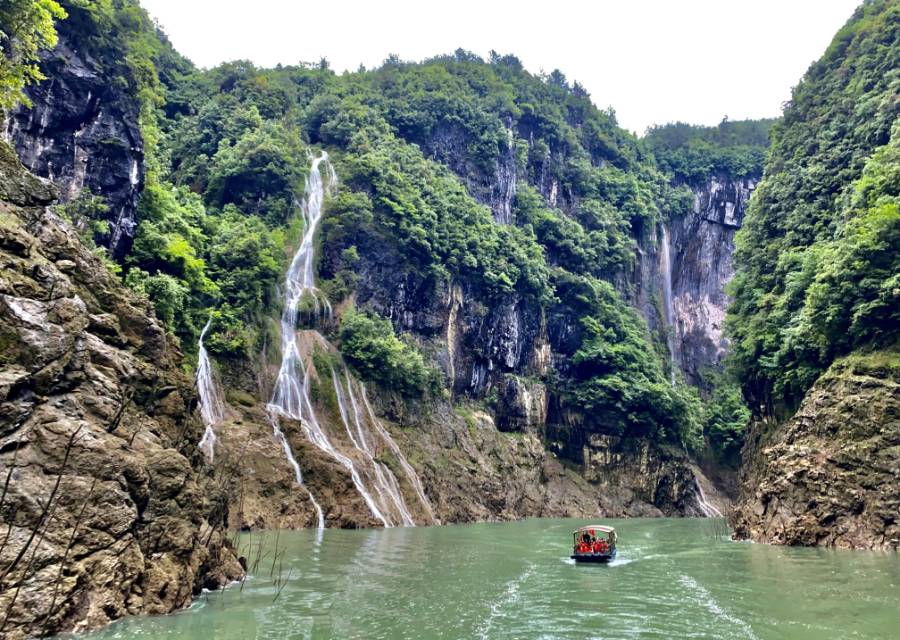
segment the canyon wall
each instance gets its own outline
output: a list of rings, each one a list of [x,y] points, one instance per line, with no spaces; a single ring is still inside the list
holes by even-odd
[[[736,537],[777,544],[870,549],[900,549],[900,376],[896,363],[876,355],[854,356],[835,363],[810,389],[797,413],[783,425],[774,420],[753,423],[745,449],[741,477],[742,495],[733,516]]]
[[[53,51],[41,53],[41,68],[48,79],[27,89],[33,107],[19,106],[6,119],[5,137],[15,148],[23,164],[35,174],[49,179],[59,186],[59,197],[62,202],[73,201],[84,191],[102,198],[108,208],[102,219],[104,229],[98,233],[114,258],[122,258],[129,250],[136,228],[136,211],[144,180],[144,147],[138,123],[140,104],[123,84],[124,79],[111,77],[103,65],[87,53],[78,35],[69,33],[69,25],[62,21],[58,46]]]
[[[28,173],[7,144],[0,142],[0,459],[3,487],[0,502],[0,608],[4,613],[3,638],[13,638],[98,627],[126,614],[165,613],[187,605],[202,587],[216,588],[243,573],[223,535],[221,479],[200,471],[201,460],[195,444],[200,425],[190,416],[194,395],[190,379],[181,372],[181,354],[146,304],[134,297],[52,209],[57,197],[55,186]]]
[[[709,375],[721,372],[728,345],[724,332],[725,312],[729,301],[724,289],[734,272],[732,260],[735,234],[741,227],[751,195],[760,176],[734,178],[724,175],[712,175],[703,186],[693,187],[694,203],[690,214],[670,221],[668,232],[671,261],[671,325],[674,347],[673,359],[689,383],[707,390],[711,387]]]

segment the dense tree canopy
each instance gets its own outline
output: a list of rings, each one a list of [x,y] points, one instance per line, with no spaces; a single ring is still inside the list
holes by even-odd
[[[857,348],[886,346],[897,340],[897,251],[898,125],[900,85],[900,5],[886,0],[872,0],[863,4],[795,89],[782,121],[773,128],[773,143],[762,180],[736,240],[737,273],[733,283],[734,302],[727,321],[733,340],[734,364],[746,394],[758,410],[777,413],[791,410],[809,387],[835,357]]]
[[[721,175],[737,178],[749,176],[761,176],[771,128],[775,123],[774,119],[731,121],[725,119],[717,127],[709,127],[679,123],[650,127],[645,138],[661,169],[672,176],[678,181],[694,185],[701,184],[714,175]]]

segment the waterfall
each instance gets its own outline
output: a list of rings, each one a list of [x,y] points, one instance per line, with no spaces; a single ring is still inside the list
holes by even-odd
[[[365,386],[361,385],[362,391],[362,398],[369,417],[377,432],[382,438],[397,459],[406,476],[415,491],[420,502],[425,510],[428,514],[432,524],[439,524],[432,507],[430,503],[425,495],[423,487],[417,474],[405,457],[399,447],[376,416],[368,400]]]
[[[343,373],[347,388],[347,393],[352,411],[348,411],[343,386],[333,368],[331,372],[336,397],[341,418],[351,442],[367,462],[373,473],[373,485],[381,511],[386,517],[392,510],[399,518],[398,522],[404,526],[415,526],[415,523],[407,508],[395,476],[387,466],[375,459],[375,454],[366,436],[357,401],[353,391],[353,381],[347,372]],[[351,429],[351,416],[354,427]]]
[[[670,365],[671,383],[674,388],[676,381],[675,336],[674,337],[672,290],[672,271],[670,243],[667,225],[663,224],[662,228],[660,248],[660,269],[662,277],[663,311],[666,328],[666,337],[667,345],[670,356]]]
[[[209,463],[213,463],[215,446],[218,440],[213,427],[224,419],[224,403],[219,389],[215,382],[211,365],[203,340],[210,326],[211,320],[211,315],[201,332],[198,343],[198,364],[196,376],[197,387],[200,399],[200,410],[205,429],[198,446],[205,455]]]
[[[326,297],[315,286],[314,265],[315,255],[314,238],[322,215],[325,196],[334,188],[338,178],[328,160],[327,153],[323,151],[313,162],[307,179],[304,200],[301,204],[305,225],[303,238],[286,274],[285,285],[285,304],[281,319],[281,335],[282,361],[268,410],[275,437],[281,444],[287,458],[294,470],[297,482],[302,485],[302,473],[288,441],[280,427],[279,415],[299,421],[306,437],[313,445],[343,466],[349,472],[354,485],[374,517],[385,526],[392,525],[369,490],[352,459],[337,450],[320,424],[310,399],[311,369],[301,356],[296,329],[300,306],[304,298],[312,299],[315,315],[331,316],[331,307]],[[321,509],[307,488],[307,492],[319,515],[319,528],[325,527]],[[322,177],[322,168],[326,170],[327,180]]]
[[[385,429],[374,417],[362,386],[345,371],[342,379],[332,367],[331,375],[339,411],[351,448],[345,452],[338,448],[320,423],[311,398],[312,375],[318,375],[308,353],[318,343],[329,349],[329,343],[316,331],[297,331],[298,316],[304,299],[311,302],[316,319],[332,317],[332,309],[327,297],[315,286],[315,234],[322,216],[324,200],[337,183],[337,177],[324,151],[313,162],[307,179],[304,200],[299,204],[305,221],[304,236],[287,272],[284,285],[285,301],[281,321],[281,364],[271,399],[267,406],[269,418],[273,431],[295,473],[297,484],[305,488],[317,512],[320,529],[324,527],[323,511],[303,482],[303,475],[286,436],[281,429],[279,418],[284,417],[297,421],[308,441],[347,470],[356,489],[374,518],[384,526],[414,526],[415,522],[406,505],[397,478],[385,464],[376,459],[376,443],[378,439],[385,443],[397,459],[432,522],[437,522],[417,476]],[[359,385],[369,417],[367,422],[353,385]],[[367,428],[367,424],[375,426],[373,432]]]
[[[308,383],[305,369],[298,349],[295,332],[299,306],[305,293],[311,294],[318,312],[320,295],[314,285],[313,265],[314,255],[314,235],[322,214],[322,206],[326,192],[319,166],[325,164],[329,178],[327,188],[332,189],[337,179],[327,157],[327,153],[323,151],[320,156],[314,159],[306,182],[305,197],[301,207],[305,223],[304,236],[287,272],[285,283],[285,304],[281,319],[281,333],[282,361],[272,398],[267,406],[269,419],[275,439],[280,443],[287,459],[294,471],[297,484],[304,486],[301,470],[288,441],[279,424],[279,414],[298,421],[304,421],[303,403],[310,404],[305,390]],[[324,516],[321,508],[308,488],[304,487],[316,511],[319,529],[324,528]]]
[[[694,481],[698,504],[704,517],[710,518],[723,517],[723,515],[720,510],[707,501],[706,497],[701,484],[695,476]]]

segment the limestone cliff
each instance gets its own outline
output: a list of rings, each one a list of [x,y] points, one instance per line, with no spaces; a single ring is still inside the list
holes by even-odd
[[[454,399],[439,396],[411,399],[375,385],[367,390],[354,381],[356,400],[347,400],[348,374],[340,363],[340,355],[317,330],[303,330],[297,335],[307,370],[311,371],[309,393],[316,424],[330,444],[322,449],[320,437],[311,437],[310,425],[282,418],[279,424],[302,471],[304,488],[297,485],[295,474],[274,432],[262,398],[270,397],[278,369],[272,362],[258,364],[255,374],[238,372],[245,365],[215,363],[226,390],[226,417],[215,429],[219,439],[215,463],[235,479],[229,516],[232,526],[244,528],[315,527],[317,512],[305,489],[317,499],[327,526],[356,528],[381,525],[355,483],[360,479],[371,492],[377,484],[373,466],[357,445],[362,439],[351,434],[354,415],[363,422],[364,438],[374,443],[374,461],[392,470],[405,503],[418,524],[503,520],[542,516],[594,517],[612,516],[702,515],[696,491],[696,472],[682,448],[638,439],[595,435],[585,440],[583,428],[563,430],[548,424],[548,392],[543,384],[511,373],[501,374],[502,386],[494,409],[466,395],[464,386]],[[424,508],[397,456],[372,429],[375,420],[391,435],[420,481],[428,508]],[[344,398],[340,398],[328,367],[337,372]],[[439,333],[429,348],[440,348],[447,333]],[[354,465],[353,471],[328,449],[333,448]],[[553,444],[564,431],[566,443]]]
[[[728,299],[724,289],[733,275],[734,235],[741,226],[752,193],[760,176],[738,178],[722,175],[713,175],[703,185],[693,187],[694,203],[691,213],[671,221],[665,241],[670,243],[670,307],[667,311],[673,335],[673,359],[690,384],[708,388],[709,382],[704,380],[704,374],[720,370],[727,351],[727,340],[724,335],[724,320]]]
[[[127,614],[168,612],[188,604],[200,587],[218,587],[241,571],[221,531],[222,517],[218,479],[201,476],[195,444],[198,427],[191,415],[192,385],[180,370],[181,356],[150,310],[125,289],[50,206],[56,200],[56,188],[26,172],[9,146],[0,142],[0,457],[0,596],[1,636],[11,638],[96,627]]]
[[[14,145],[24,165],[35,174],[49,179],[60,187],[59,199],[67,203],[85,190],[103,198],[108,208],[106,216],[106,241],[113,256],[122,258],[130,247],[136,228],[136,211],[144,180],[144,148],[139,126],[139,102],[110,75],[102,63],[92,57],[67,20],[59,25],[59,44],[53,51],[42,53],[41,68],[48,80],[30,87],[28,93],[33,105],[29,108],[21,106],[7,117],[5,134],[8,141]]]
[[[832,365],[807,394],[799,411],[784,425],[763,421],[753,424],[745,447],[741,481],[742,491],[733,519],[737,537],[778,544],[886,549],[900,549],[900,371],[895,356],[879,353],[863,356],[851,356]]]

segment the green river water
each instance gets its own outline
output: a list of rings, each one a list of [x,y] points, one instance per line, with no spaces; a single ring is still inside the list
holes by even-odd
[[[276,538],[281,559],[272,568],[276,533],[241,538],[242,551],[254,565],[260,540],[264,555],[243,585],[200,596],[190,609],[168,616],[124,620],[86,638],[90,640],[180,638],[193,640],[306,639],[587,639],[654,638],[777,639],[900,638],[900,555],[778,547],[728,541],[722,520],[684,519],[603,520],[619,531],[619,557],[610,565],[575,565],[569,559],[572,529],[588,521],[531,519],[523,522],[380,530],[326,530],[318,541],[316,531],[282,532]]]

